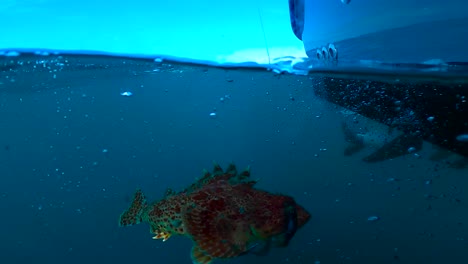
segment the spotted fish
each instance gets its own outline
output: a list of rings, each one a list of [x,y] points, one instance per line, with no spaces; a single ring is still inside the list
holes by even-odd
[[[120,217],[120,226],[130,226],[144,222],[149,224],[153,239],[161,239],[165,241],[174,235],[182,235],[190,238],[193,242],[191,257],[194,264],[208,264],[217,259],[227,259],[236,257],[249,253],[260,255],[267,253],[271,247],[286,247],[298,229],[305,225],[310,218],[310,214],[290,196],[275,194],[254,188],[257,181],[251,179],[249,168],[238,174],[236,168],[232,163],[225,171],[216,163],[212,173],[205,171],[203,177],[185,189],[179,192],[168,190],[163,198],[149,204],[141,190],[137,190],[131,205]]]

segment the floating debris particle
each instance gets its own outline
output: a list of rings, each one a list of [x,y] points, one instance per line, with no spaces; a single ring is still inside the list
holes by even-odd
[[[374,222],[379,220],[381,219],[377,216],[369,216],[367,220],[371,222]]]
[[[215,112],[212,112],[208,115],[212,118],[215,118],[217,116]]]

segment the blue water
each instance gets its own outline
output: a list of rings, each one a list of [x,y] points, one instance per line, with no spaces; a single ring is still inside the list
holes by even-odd
[[[165,242],[151,240],[148,226],[118,227],[118,217],[128,206],[136,188],[142,188],[150,200],[160,199],[167,187],[179,190],[191,184],[204,168],[210,169],[214,160],[225,166],[232,161],[241,169],[250,165],[253,178],[260,178],[259,188],[291,195],[313,215],[311,221],[297,233],[287,248],[273,249],[268,256],[258,257],[250,254],[225,263],[395,263],[466,263],[468,246],[467,184],[466,169],[449,168],[447,160],[458,158],[453,156],[437,162],[430,159],[436,148],[427,143],[420,153],[374,164],[362,162],[363,154],[347,157],[342,154],[346,144],[340,127],[343,109],[315,97],[310,87],[315,77],[300,75],[276,74],[265,69],[227,69],[204,66],[103,58],[92,59],[74,58],[64,64],[50,63],[37,58],[23,60],[19,57],[11,60],[22,61],[22,65],[13,68],[5,66],[0,73],[0,211],[0,247],[1,263],[68,263],[190,263],[191,242],[185,237],[174,237]],[[122,92],[131,92],[133,96],[123,96]],[[375,215],[378,221],[368,221]]]

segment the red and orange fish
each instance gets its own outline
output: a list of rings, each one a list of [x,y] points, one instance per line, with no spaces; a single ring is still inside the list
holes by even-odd
[[[271,246],[282,247],[287,246],[297,229],[305,225],[310,218],[310,214],[291,197],[283,195],[275,194],[254,188],[256,181],[250,179],[250,171],[247,169],[238,174],[235,166],[231,163],[225,173],[219,165],[215,163],[213,174],[205,171],[203,177],[184,190],[177,193],[168,189],[164,198],[158,201],[148,204],[141,190],[137,190],[130,208],[123,213],[120,218],[120,226],[128,226],[145,222],[150,225],[150,232],[154,235],[153,239],[161,239],[165,241],[173,235],[184,235],[192,239],[194,243],[190,253],[194,264],[210,264],[213,260],[232,258],[249,253],[260,254],[267,253]]]

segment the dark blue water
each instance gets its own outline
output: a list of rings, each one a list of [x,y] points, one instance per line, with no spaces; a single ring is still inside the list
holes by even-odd
[[[451,162],[462,158],[452,154],[435,162],[436,147],[426,143],[418,155],[409,155],[373,164],[363,163],[364,152],[349,157],[342,154],[346,145],[341,127],[343,109],[314,96],[311,87],[314,77],[290,75],[277,75],[263,69],[226,69],[201,66],[106,58],[72,58],[51,61],[49,57],[4,59],[0,76],[0,235],[1,264],[41,263],[190,263],[191,242],[185,237],[174,237],[165,242],[151,240],[148,226],[118,227],[118,216],[127,208],[136,188],[142,188],[150,200],[161,199],[166,188],[183,189],[202,175],[202,168],[211,169],[214,159],[224,167],[232,161],[241,169],[250,165],[253,178],[260,178],[259,188],[291,195],[313,215],[311,221],[296,234],[287,248],[274,249],[265,257],[249,255],[230,260],[226,263],[396,263],[466,263],[468,246],[467,183],[467,169],[450,167]],[[370,216],[378,216],[378,221],[368,221]],[[121,96],[126,91],[132,92],[133,96]]]

